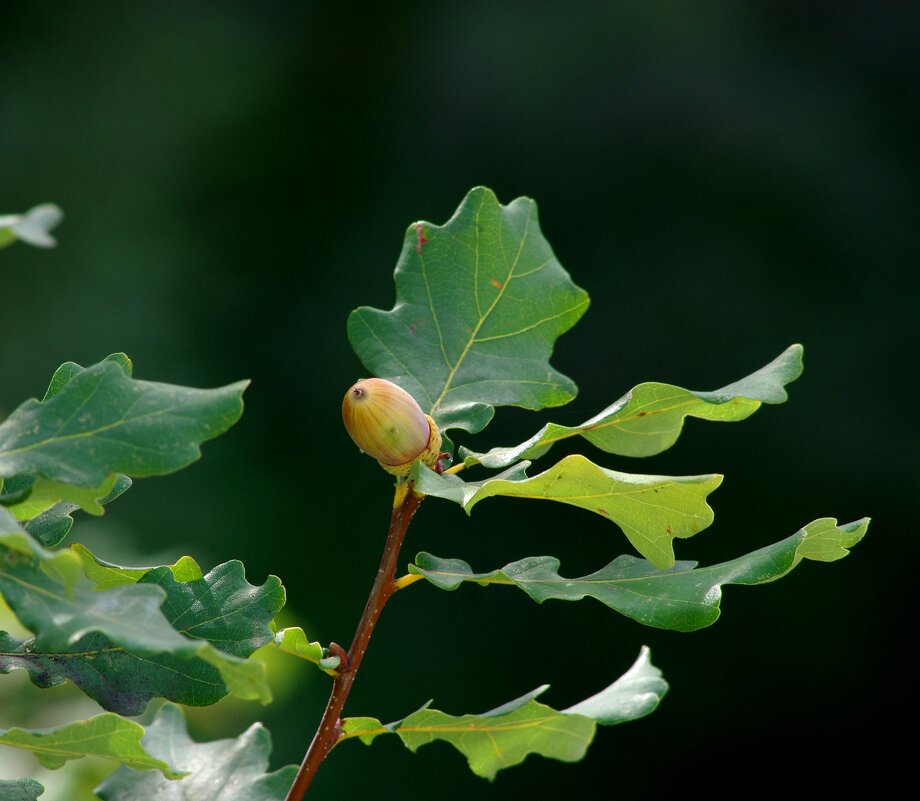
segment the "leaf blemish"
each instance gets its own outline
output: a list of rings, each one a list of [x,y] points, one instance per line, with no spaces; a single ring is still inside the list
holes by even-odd
[[[422,246],[429,243],[429,241],[424,234],[424,226],[420,223],[416,223],[416,253],[421,254],[422,250]]]
[[[493,278],[491,279],[490,280],[490,284],[497,289],[502,289],[503,286],[502,282],[501,282],[494,278]]]

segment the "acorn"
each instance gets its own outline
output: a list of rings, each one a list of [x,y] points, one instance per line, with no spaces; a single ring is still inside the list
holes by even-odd
[[[434,469],[440,455],[441,435],[433,419],[425,414],[410,394],[392,382],[378,378],[359,379],[345,394],[342,406],[343,422],[350,436],[361,450],[377,460],[383,469],[396,476],[407,476],[414,461],[418,459]]]

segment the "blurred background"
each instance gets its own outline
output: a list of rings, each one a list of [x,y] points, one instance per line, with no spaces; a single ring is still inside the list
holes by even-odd
[[[417,218],[443,224],[472,185],[487,184],[506,203],[525,193],[538,201],[544,234],[593,305],[580,324],[558,342],[553,362],[582,388],[572,405],[545,415],[502,409],[484,435],[457,439],[476,449],[517,443],[548,420],[579,423],[643,380],[657,380],[708,391],[742,378],[797,341],[806,345],[806,369],[784,406],[764,408],[742,425],[690,422],[674,450],[639,462],[589,452],[603,466],[640,473],[725,473],[712,528],[678,545],[678,556],[711,564],[780,540],[817,517],[874,518],[869,534],[847,559],[832,565],[806,563],[777,584],[726,588],[721,621],[692,636],[643,628],[594,602],[535,604],[511,589],[466,587],[449,594],[421,584],[392,600],[378,629],[346,711],[394,721],[426,702],[453,713],[484,711],[548,682],[547,702],[561,709],[596,691],[627,669],[645,643],[672,686],[658,713],[633,724],[601,730],[582,765],[532,758],[489,783],[470,774],[461,755],[440,743],[412,755],[394,738],[341,747],[320,770],[312,795],[322,798],[490,799],[588,792],[639,799],[692,790],[726,792],[757,782],[820,789],[862,778],[883,784],[895,758],[890,722],[907,712],[916,535],[908,515],[917,495],[916,364],[918,171],[918,14],[909,4],[485,2],[370,5],[326,2],[120,3],[9,5],[0,32],[0,214],[54,200],[67,214],[53,252],[18,244],[0,255],[0,419],[43,388],[60,362],[94,363],[115,350],[131,355],[136,377],[204,387],[252,378],[243,420],[182,474],[140,482],[100,520],[79,519],[71,535],[113,561],[154,565],[188,552],[205,567],[240,558],[254,584],[275,572],[288,588],[284,625],[302,625],[314,640],[349,642],[377,566],[392,497],[390,481],[352,446],[340,424],[340,397],[363,370],[344,336],[346,315],[355,305],[393,306],[392,275],[406,226]],[[413,524],[402,561],[422,549],[487,570],[528,555],[557,555],[567,576],[593,571],[629,547],[606,521],[582,511],[499,499],[480,505],[469,519],[453,504],[431,499]],[[252,721],[264,720],[274,739],[273,768],[300,760],[326,702],[327,678],[296,659],[267,654],[277,702],[267,708],[230,700],[189,714],[196,739],[235,737]],[[0,725],[52,725],[99,711],[71,687],[36,691],[21,673],[0,677]],[[50,788],[43,801],[83,799],[108,764],[82,762],[49,774],[28,754],[2,749],[0,777],[35,776]]]

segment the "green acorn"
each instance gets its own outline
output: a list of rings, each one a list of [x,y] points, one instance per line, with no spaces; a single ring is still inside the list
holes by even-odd
[[[400,387],[384,379],[370,378],[359,380],[345,393],[342,406],[343,421],[348,433],[361,450],[376,459],[383,469],[394,475],[407,476],[414,460],[419,459],[428,466],[434,468],[440,455],[441,435],[434,421],[423,412],[412,396]]]

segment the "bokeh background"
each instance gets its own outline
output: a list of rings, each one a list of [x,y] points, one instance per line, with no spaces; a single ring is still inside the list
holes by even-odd
[[[534,758],[489,783],[470,775],[458,753],[438,743],[413,756],[394,738],[343,747],[323,767],[312,791],[316,798],[489,799],[596,793],[622,799],[788,785],[793,772],[800,792],[871,778],[879,788],[897,764],[891,721],[908,714],[915,618],[916,348],[918,177],[918,14],[910,4],[497,2],[381,4],[310,2],[122,3],[5,6],[0,34],[0,212],[55,200],[67,213],[54,252],[17,245],[0,255],[0,418],[43,387],[63,360],[92,363],[119,349],[132,355],[138,377],[206,387],[251,377],[244,419],[182,474],[140,482],[99,521],[80,519],[72,535],[114,561],[155,564],[188,552],[206,567],[239,557],[253,583],[278,573],[289,591],[284,623],[302,625],[313,638],[348,643],[376,568],[389,509],[391,485],[350,443],[340,425],[340,396],[363,371],[345,339],[345,318],[354,305],[392,306],[392,274],[406,225],[419,218],[444,223],[472,185],[488,184],[504,203],[524,193],[538,200],[544,233],[593,304],[581,323],[558,342],[553,363],[582,387],[576,402],[549,415],[505,409],[471,447],[515,443],[549,420],[580,422],[644,379],[712,390],[754,371],[794,341],[806,346],[806,370],[785,406],[767,407],[739,426],[690,421],[675,450],[637,463],[593,453],[607,467],[650,473],[724,472],[713,528],[679,545],[679,556],[713,563],[782,539],[816,517],[875,518],[867,538],[842,563],[803,565],[783,581],[758,588],[726,588],[721,621],[693,636],[642,628],[593,602],[538,606],[511,589],[466,587],[453,594],[420,585],[394,599],[377,632],[347,711],[393,721],[429,700],[450,712],[484,711],[548,681],[547,702],[564,707],[607,685],[648,644],[672,688],[656,715],[600,734],[578,767]],[[577,510],[499,499],[480,505],[471,519],[445,501],[423,505],[402,560],[423,549],[489,570],[526,555],[554,554],[570,576],[594,570],[629,547],[603,520]],[[300,760],[325,703],[327,679],[305,665],[268,655],[277,701],[268,707],[231,701],[189,714],[197,739],[229,738],[261,719],[274,735],[273,768]],[[57,724],[96,710],[70,687],[41,692],[15,674],[0,678],[0,726]],[[106,765],[81,763],[51,775],[27,755],[2,750],[0,776],[36,776],[48,785],[47,801],[83,799]]]

